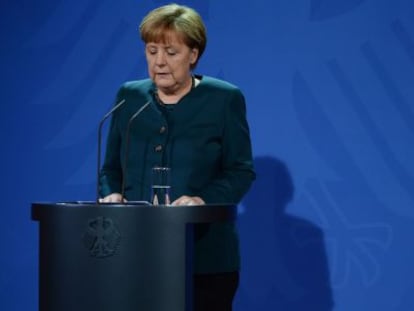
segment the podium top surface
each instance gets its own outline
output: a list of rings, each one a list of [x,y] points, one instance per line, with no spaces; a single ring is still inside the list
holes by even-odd
[[[32,220],[40,221],[56,217],[90,217],[96,215],[107,217],[141,217],[185,223],[206,223],[226,221],[232,221],[236,219],[237,213],[237,206],[234,204],[215,204],[182,206],[176,206],[162,205],[154,206],[145,201],[141,201],[120,203],[98,203],[94,201],[74,201],[70,202],[38,202],[32,203],[31,212],[31,216]]]

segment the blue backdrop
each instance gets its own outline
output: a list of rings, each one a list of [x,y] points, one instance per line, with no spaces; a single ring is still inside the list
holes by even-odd
[[[414,163],[414,3],[409,0],[283,0],[227,1],[194,0],[181,2],[196,8],[205,19],[209,36],[208,46],[196,72],[225,79],[239,86],[246,95],[258,179],[240,206],[239,224],[242,252],[241,284],[235,303],[236,311],[265,310],[405,311],[414,310],[414,247]],[[0,310],[37,311],[38,225],[30,220],[30,203],[38,201],[93,200],[95,195],[96,135],[99,120],[112,104],[116,90],[123,81],[146,77],[146,65],[137,30],[140,19],[151,9],[167,2],[163,1],[103,0],[61,1],[51,0],[2,0],[0,17],[2,45],[0,50],[2,103],[0,109],[2,204],[0,212]]]

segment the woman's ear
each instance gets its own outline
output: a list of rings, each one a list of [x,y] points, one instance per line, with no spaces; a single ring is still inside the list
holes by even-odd
[[[197,61],[199,55],[199,51],[198,48],[194,48],[191,50],[190,61],[191,65],[194,65]]]

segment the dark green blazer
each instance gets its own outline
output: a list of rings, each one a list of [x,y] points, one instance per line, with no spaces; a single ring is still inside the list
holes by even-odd
[[[238,203],[249,188],[255,177],[253,169],[251,145],[244,98],[240,90],[236,87],[226,82],[206,76],[196,76],[202,81],[174,105],[170,105],[168,111],[163,111],[155,96],[155,86],[150,79],[128,82],[121,87],[117,96],[117,102],[125,98],[126,103],[113,114],[107,142],[105,159],[100,178],[100,190],[102,197],[114,192],[121,192],[121,186],[125,164],[125,145],[128,122],[132,115],[147,102],[151,104],[131,123],[125,182],[125,197],[129,200],[150,200],[151,168],[155,166],[167,166],[171,168],[171,199],[174,200],[182,195],[199,196],[207,203]],[[240,267],[238,238],[234,222],[224,224],[196,225],[195,259],[194,264],[195,273],[215,273],[237,271]]]

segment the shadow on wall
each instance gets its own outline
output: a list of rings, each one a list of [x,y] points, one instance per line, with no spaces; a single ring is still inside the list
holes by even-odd
[[[236,311],[259,310],[320,311],[333,310],[333,300],[328,266],[322,230],[307,220],[286,213],[286,209],[294,194],[294,186],[291,177],[285,164],[277,159],[269,157],[259,157],[254,160],[257,178],[249,192],[242,201],[238,224],[240,233],[242,263],[240,287],[234,305]]]

